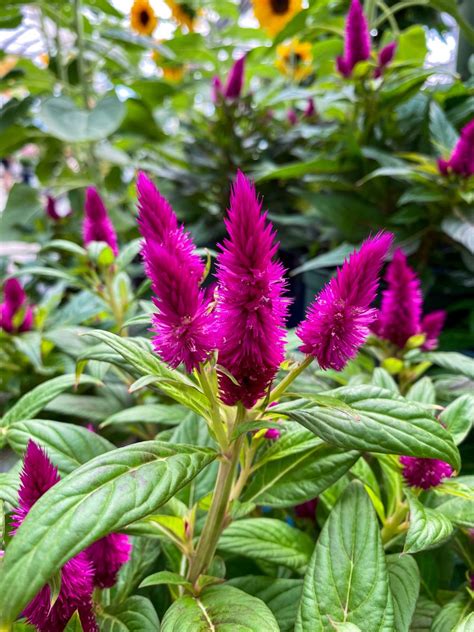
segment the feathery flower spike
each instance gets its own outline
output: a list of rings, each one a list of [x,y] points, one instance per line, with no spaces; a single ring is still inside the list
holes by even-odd
[[[227,99],[236,99],[240,97],[243,86],[244,79],[245,59],[245,55],[244,55],[234,63],[229,73],[224,90],[224,97]]]
[[[66,563],[61,570],[61,586],[59,595],[51,608],[51,588],[46,584],[23,611],[23,615],[31,625],[35,625],[39,632],[62,632],[75,611],[78,611],[84,632],[98,632],[92,609],[93,569],[85,553],[81,552]],[[57,471],[42,448],[30,440],[26,450],[23,467],[20,477],[19,506],[13,514],[13,536],[32,507],[42,495],[59,481],[59,476]]]
[[[358,62],[367,60],[370,56],[371,46],[368,24],[359,0],[352,0],[346,21],[344,55],[336,59],[337,70],[345,77],[351,76],[353,69]]]
[[[93,578],[94,585],[100,588],[110,588],[117,582],[117,575],[122,566],[130,559],[131,549],[131,544],[128,536],[124,534],[112,533],[95,542],[86,549],[85,553],[92,565],[94,573]]]
[[[421,332],[425,334],[425,341],[422,346],[423,350],[429,351],[437,348],[438,344],[438,340],[444,325],[446,318],[446,312],[443,310],[439,310],[426,314],[423,318],[421,324]]]
[[[111,220],[107,213],[105,206],[100,196],[94,187],[88,187],[86,192],[85,213],[83,224],[83,238],[85,246],[94,241],[106,242],[112,250],[116,257],[118,253],[117,237]]]
[[[138,221],[141,234],[144,238],[142,253],[146,272],[152,282],[152,288],[155,295],[153,301],[158,310],[152,317],[154,335],[153,346],[160,357],[174,369],[183,362],[189,373],[206,359],[215,346],[213,331],[214,318],[210,311],[210,304],[213,300],[199,287],[205,267],[194,251],[194,245],[190,236],[178,223],[170,205],[146,176],[140,173],[137,180],[139,217]]]
[[[449,160],[439,159],[438,164],[440,172],[444,175],[448,175],[450,171],[467,178],[468,177],[474,175],[474,119],[462,128],[460,137],[454,148]]]
[[[266,391],[284,358],[285,330],[284,326],[289,302],[284,296],[285,284],[282,265],[274,259],[278,246],[273,228],[265,213],[261,212],[262,203],[257,196],[254,186],[239,170],[231,191],[230,206],[225,222],[229,236],[220,247],[221,251],[217,259],[218,296],[217,311],[219,362],[238,382],[238,387],[225,374],[220,374],[220,385],[222,397],[225,403],[231,405],[241,401],[245,407],[251,408]]]
[[[54,221],[57,221],[61,219],[61,217],[58,213],[56,209],[56,199],[49,195],[47,195],[46,204],[45,210],[48,217]]]
[[[25,332],[31,330],[33,323],[33,314],[32,307],[27,304],[27,296],[20,282],[15,278],[10,278],[5,281],[4,288],[4,302],[0,304],[0,328],[9,333]],[[15,322],[17,316],[22,309],[23,317],[21,323]]]
[[[380,271],[386,254],[392,242],[393,236],[389,233],[379,233],[373,238],[366,239],[359,251],[355,251],[318,295],[308,310],[306,318],[298,328],[297,334],[303,343],[299,350],[309,355],[316,357],[321,368],[341,370],[349,360],[355,356],[369,334],[369,327],[376,317],[376,310],[370,307],[376,295]]]
[[[375,76],[376,78],[380,77],[383,73],[384,69],[390,64],[394,57],[396,50],[397,46],[397,42],[391,42],[381,49],[378,54],[378,66],[375,70]]]
[[[400,461],[403,467],[402,472],[404,478],[409,486],[418,488],[427,489],[438,486],[444,478],[448,478],[452,475],[453,471],[449,464],[436,459],[411,457],[407,456],[401,456]]]

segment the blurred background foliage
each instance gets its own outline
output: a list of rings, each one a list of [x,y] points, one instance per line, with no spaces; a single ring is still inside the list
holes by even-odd
[[[157,3],[140,26],[141,12],[151,10],[145,0],[133,4],[93,0],[23,2],[3,0],[0,10],[3,48],[0,71],[3,106],[0,111],[0,152],[6,173],[14,162],[22,166],[9,191],[1,221],[1,240],[39,243],[38,265],[47,254],[47,243],[58,238],[80,243],[84,186],[95,184],[105,199],[123,244],[136,238],[134,177],[138,168],[150,173],[201,246],[213,249],[221,238],[230,182],[239,167],[254,178],[281,238],[281,256],[290,273],[291,290],[295,299],[290,325],[296,325],[310,299],[357,242],[381,228],[392,230],[422,277],[428,309],[447,308],[449,312],[441,347],[463,351],[474,346],[474,179],[441,175],[436,159],[448,157],[459,137],[459,131],[474,115],[473,57],[465,77],[426,61],[429,27],[445,37],[447,13],[459,24],[464,43],[472,47],[474,32],[464,7],[454,0],[406,1],[365,0],[365,8],[372,30],[373,53],[371,59],[358,65],[350,79],[337,73],[334,60],[342,53],[347,0],[284,1],[291,9],[285,24],[271,16],[272,0],[197,0]],[[216,76],[224,83],[234,62],[245,54],[245,82],[240,98],[230,100],[212,93]],[[374,78],[378,51],[390,41],[397,41],[395,56],[379,78]],[[57,222],[45,213],[46,195],[52,196],[64,211]],[[33,23],[38,42],[21,47],[22,35]],[[140,266],[136,266],[135,286],[142,282]]]

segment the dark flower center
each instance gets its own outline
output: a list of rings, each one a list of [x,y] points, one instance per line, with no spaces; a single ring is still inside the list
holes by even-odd
[[[196,12],[193,7],[186,3],[180,3],[180,7],[183,12],[193,19],[196,17]]]
[[[290,0],[270,0],[271,7],[274,13],[279,14],[284,14],[288,11],[290,2]]]
[[[291,52],[288,58],[289,63],[293,66],[297,66],[303,61],[302,56],[298,53]]]
[[[145,26],[147,25],[150,19],[150,16],[148,11],[146,10],[142,10],[140,13],[140,14],[139,18],[142,25]]]

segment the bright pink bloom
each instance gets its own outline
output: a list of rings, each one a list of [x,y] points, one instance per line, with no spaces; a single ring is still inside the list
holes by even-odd
[[[93,575],[93,569],[85,553],[81,552],[65,564],[61,570],[61,586],[58,598],[51,608],[51,591],[49,585],[45,585],[24,610],[23,615],[31,625],[35,625],[39,632],[62,632],[77,609],[85,632],[94,632],[98,630],[92,609]],[[59,476],[57,470],[50,461],[43,449],[30,440],[25,455],[23,468],[20,477],[21,483],[19,493],[19,507],[13,514],[13,535],[20,526],[31,508],[42,495],[59,481]]]
[[[294,507],[295,513],[298,518],[306,518],[315,521],[315,515],[317,507],[319,500],[317,497],[313,499],[300,504]]]
[[[421,332],[425,334],[426,337],[422,349],[427,351],[435,349],[438,345],[438,340],[444,325],[446,318],[446,312],[443,310],[437,310],[424,316],[421,323]]]
[[[341,370],[349,360],[355,356],[369,334],[369,327],[376,317],[376,310],[370,307],[376,295],[380,270],[385,256],[392,242],[393,236],[388,233],[381,233],[365,241],[358,252],[354,252],[320,293],[309,307],[305,321],[298,327],[297,334],[304,344],[300,348],[303,353],[316,357],[321,368]]]
[[[225,221],[229,236],[220,247],[221,251],[217,260],[218,295],[217,312],[219,351],[218,363],[226,369],[238,382],[238,386],[221,372],[220,385],[223,401],[230,406],[240,401],[249,409],[267,390],[284,358],[285,322],[289,300],[284,298],[285,284],[282,265],[274,259],[278,248],[273,227],[267,220],[267,214],[261,212],[262,204],[252,183],[239,171],[232,189],[228,217]]]
[[[275,440],[279,439],[281,435],[281,431],[279,429],[273,428],[268,428],[264,436],[267,439],[271,440]]]
[[[316,113],[316,109],[314,100],[313,98],[309,98],[305,109],[303,115],[305,118],[309,118],[313,117]]]
[[[152,288],[155,294],[153,301],[158,310],[153,316],[153,330],[156,334],[153,340],[153,346],[162,359],[175,369],[182,362],[189,373],[206,359],[215,346],[213,331],[214,319],[210,311],[211,297],[206,297],[204,290],[200,288],[204,267],[198,256],[193,252],[195,248],[191,238],[178,223],[170,205],[144,174],[139,174],[137,181],[139,204],[139,227],[144,240],[142,252],[146,272],[152,282]]]
[[[449,160],[438,159],[438,168],[443,175],[447,175],[452,172],[464,177],[468,177],[474,175],[474,119],[462,128],[460,137],[454,148]]]
[[[94,187],[88,187],[86,192],[85,213],[83,224],[83,240],[85,246],[94,241],[103,242],[107,243],[116,257],[118,254],[118,249],[116,232],[102,200],[97,191]]]
[[[224,92],[224,97],[230,100],[237,99],[240,97],[243,86],[244,79],[245,59],[245,55],[244,55],[234,63],[229,73]]]
[[[453,472],[452,467],[447,463],[436,459],[401,456],[400,461],[403,466],[402,474],[405,480],[410,487],[415,487],[425,489],[438,486],[444,478],[449,478]]]
[[[122,566],[130,559],[131,549],[131,543],[127,535],[114,533],[106,536],[95,542],[86,549],[85,553],[92,564],[94,573],[93,580],[94,585],[101,588],[108,588],[113,586],[117,580],[117,575]]]
[[[385,277],[387,287],[383,293],[378,320],[373,329],[380,337],[388,340],[402,349],[410,337],[420,332],[420,327],[423,301],[420,282],[413,269],[408,265],[406,255],[398,248],[394,254],[392,262],[388,266]]]
[[[371,50],[371,46],[368,23],[359,0],[352,0],[346,21],[345,32],[345,39],[344,56],[336,59],[337,70],[345,77],[349,77],[352,73],[353,69],[358,62],[369,59]]]
[[[28,331],[32,328],[33,320],[33,314],[32,307],[28,305],[27,296],[20,282],[15,278],[10,278],[5,281],[4,288],[4,302],[0,304],[0,328],[9,333],[19,333]],[[17,318],[21,319],[20,323],[16,322]],[[18,315],[22,313],[22,318]]]
[[[378,56],[378,66],[375,70],[375,77],[377,78],[381,76],[385,68],[390,64],[394,57],[396,50],[397,46],[397,42],[391,42],[380,50]]]
[[[56,201],[52,196],[48,195],[47,197],[46,206],[46,212],[49,217],[54,221],[57,221],[61,219],[61,216],[57,213],[56,206]]]
[[[222,81],[217,75],[212,78],[211,89],[211,99],[214,104],[218,103],[221,98],[223,98],[224,93]]]
[[[298,122],[298,115],[296,111],[292,108],[288,110],[287,115],[287,119],[289,123],[293,126],[297,124]]]

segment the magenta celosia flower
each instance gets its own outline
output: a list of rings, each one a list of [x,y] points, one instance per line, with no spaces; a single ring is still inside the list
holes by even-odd
[[[383,74],[384,69],[390,64],[394,57],[396,50],[397,46],[397,42],[391,42],[380,50],[378,54],[378,65],[373,75],[377,78]]]
[[[422,309],[422,295],[420,283],[413,269],[408,265],[406,255],[398,248],[394,254],[393,259],[387,269],[385,277],[387,287],[382,294],[381,308],[376,322],[373,329],[380,337],[388,340],[402,349],[409,338],[420,332],[420,328]]]
[[[78,611],[84,632],[94,632],[98,630],[92,608],[93,576],[93,568],[83,551],[64,564],[61,570],[61,585],[59,594],[55,602],[51,607],[51,588],[46,584],[23,611],[23,615],[31,625],[34,625],[39,632],[62,632],[73,614]],[[44,451],[36,444],[30,440],[25,454],[24,463],[20,478],[19,507],[14,511],[12,522],[14,535],[32,507],[42,495],[59,481],[59,476],[57,470],[50,461]]]
[[[371,50],[370,38],[367,20],[365,16],[359,0],[351,0],[351,3],[345,26],[345,38],[344,55],[336,59],[337,70],[345,77],[351,76],[353,69],[357,63],[369,59]]]
[[[222,97],[223,99],[224,91],[223,85],[221,79],[217,76],[213,76],[211,84],[211,99],[214,104],[218,103]]]
[[[316,109],[314,99],[310,97],[307,101],[307,104],[305,109],[303,115],[305,118],[309,118],[313,117],[316,113]]]
[[[447,463],[436,459],[401,456],[400,461],[403,467],[402,472],[404,479],[410,487],[415,487],[425,489],[438,486],[444,478],[450,477],[453,472],[452,467]]]
[[[437,310],[424,316],[421,323],[421,332],[425,334],[426,337],[422,349],[427,351],[435,349],[438,345],[438,339],[445,323],[446,313],[444,310]]]
[[[146,272],[152,282],[152,288],[155,295],[153,302],[159,311],[152,316],[153,330],[156,335],[153,340],[153,346],[162,359],[175,369],[182,362],[188,372],[198,367],[215,347],[214,318],[210,311],[211,298],[200,287],[204,269],[204,265],[194,252],[194,245],[191,238],[178,223],[170,205],[144,174],[139,174],[137,181],[140,232],[144,238],[142,253]]]
[[[54,220],[52,221],[57,221],[61,219],[61,217],[58,213],[56,207],[56,199],[49,195],[47,195],[46,206],[46,212],[50,219]]]
[[[113,586],[117,580],[117,575],[122,566],[130,559],[131,549],[131,543],[127,535],[114,533],[106,536],[95,542],[85,550],[86,555],[93,567],[93,581],[94,585],[100,588],[108,588]]]
[[[94,241],[106,242],[112,250],[116,257],[118,253],[117,236],[111,220],[108,215],[104,204],[96,189],[92,187],[88,187],[86,192],[85,213],[83,224],[83,240],[85,246]]]
[[[287,119],[290,124],[290,125],[295,126],[298,122],[298,115],[294,108],[292,108],[288,110],[287,115]]]
[[[470,586],[471,590],[474,590],[474,572],[471,572],[470,575]]]
[[[319,500],[317,497],[313,499],[300,504],[294,507],[295,514],[299,518],[307,518],[315,521],[315,514]]]
[[[376,317],[376,310],[370,307],[376,295],[380,270],[385,256],[392,242],[393,236],[388,233],[381,233],[365,241],[358,252],[354,252],[338,271],[336,276],[325,286],[308,309],[306,318],[298,328],[297,334],[302,341],[301,351],[309,355],[316,357],[322,369],[332,368],[340,371],[349,360],[355,356],[369,334],[369,327]]]
[[[220,373],[220,385],[223,401],[230,406],[240,401],[249,409],[267,390],[284,358],[285,322],[289,300],[284,298],[285,284],[282,265],[274,259],[278,247],[272,225],[267,220],[267,215],[261,211],[262,204],[252,183],[239,171],[231,192],[230,206],[226,223],[229,236],[220,247],[221,251],[217,259],[218,294],[217,311],[219,362],[237,381],[237,386],[224,374]]]
[[[234,63],[229,73],[225,88],[224,89],[224,97],[230,100],[239,98],[243,87],[245,63],[245,55],[244,55]]]
[[[448,175],[452,172],[464,177],[468,177],[474,175],[474,119],[462,128],[460,137],[454,148],[449,160],[438,159],[438,168],[443,175]]]
[[[271,440],[275,440],[279,439],[281,435],[281,431],[279,429],[273,428],[268,428],[264,436],[267,439]]]
[[[0,328],[9,333],[19,333],[28,331],[32,328],[33,322],[33,312],[32,307],[28,305],[27,296],[20,282],[15,278],[10,278],[5,281],[4,288],[4,302],[0,304]]]

